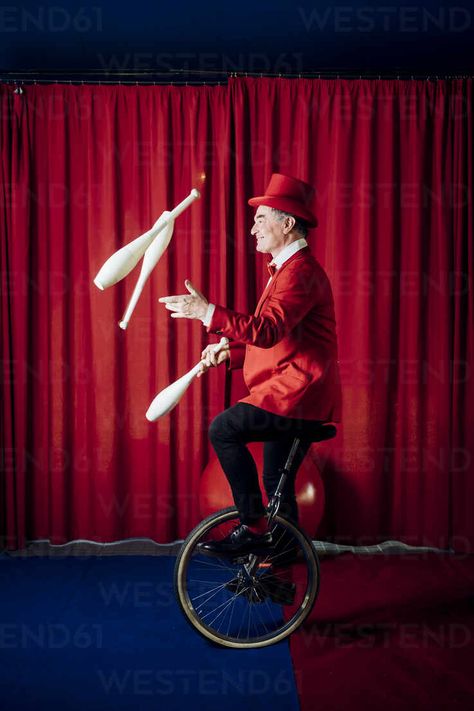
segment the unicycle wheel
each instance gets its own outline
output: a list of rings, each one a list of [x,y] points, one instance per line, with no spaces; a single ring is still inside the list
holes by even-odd
[[[240,521],[237,510],[232,507],[218,512],[207,518],[195,527],[184,541],[176,561],[174,579],[175,591],[180,605],[188,621],[201,634],[214,643],[232,648],[255,648],[277,643],[292,634],[304,621],[310,613],[316,599],[319,587],[319,562],[312,542],[303,531],[281,516],[276,515],[271,525],[273,545],[267,552],[235,558],[203,552],[201,543],[223,539]]]

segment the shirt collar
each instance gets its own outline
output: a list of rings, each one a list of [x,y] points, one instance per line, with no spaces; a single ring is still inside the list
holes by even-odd
[[[275,266],[277,270],[294,254],[302,249],[307,246],[307,242],[305,238],[300,238],[287,246],[269,263]]]

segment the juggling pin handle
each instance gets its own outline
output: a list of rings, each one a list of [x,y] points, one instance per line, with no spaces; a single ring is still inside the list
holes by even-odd
[[[203,361],[201,360],[187,373],[170,385],[158,393],[150,405],[146,413],[146,418],[150,421],[154,421],[168,413],[176,406],[194,379],[201,370]],[[223,336],[220,341],[213,349],[214,354],[218,352],[228,344],[229,340]]]
[[[199,191],[194,187],[190,192],[188,196],[170,211],[164,213],[155,224],[152,229],[156,231],[155,236],[172,222],[190,205],[197,199],[199,199],[201,195]]]
[[[192,202],[200,197],[200,192],[195,188],[193,188],[185,199],[174,208],[171,211],[168,217],[168,221],[175,220]]]
[[[229,339],[223,336],[217,345],[211,349],[216,354],[229,344]],[[201,364],[205,361],[202,358],[194,367],[190,372],[195,372],[196,376],[201,370]]]

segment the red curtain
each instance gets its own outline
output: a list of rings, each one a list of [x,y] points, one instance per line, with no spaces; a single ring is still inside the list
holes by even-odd
[[[248,236],[253,214],[246,199],[261,192],[274,170],[297,176],[315,185],[320,226],[311,236],[311,248],[329,273],[335,296],[344,398],[343,420],[337,439],[317,451],[326,486],[327,510],[320,535],[343,542],[372,543],[389,538],[467,551],[474,540],[474,525],[470,513],[474,496],[473,435],[468,423],[474,422],[473,352],[472,85],[470,80],[439,81],[234,79],[226,86],[179,87],[27,86],[18,94],[11,85],[0,85],[1,117],[0,209],[2,294],[1,298],[3,386],[1,432],[3,451],[0,510],[2,534],[8,548],[20,547],[27,539],[49,538],[54,544],[81,537],[101,541],[143,536],[166,542],[185,535],[199,518],[197,496],[199,477],[211,450],[206,435],[210,419],[244,392],[241,376],[214,370],[194,383],[177,409],[154,425],[143,416],[153,396],[196,363],[208,339],[200,323],[173,319],[157,302],[158,296],[182,292],[184,279],[189,277],[212,301],[251,313],[265,281],[264,264]],[[184,198],[203,170],[207,176],[202,198],[177,220],[173,241],[150,278],[126,333],[117,326],[133,289],[137,274],[100,293],[91,281],[109,254],[150,227],[159,214]]]

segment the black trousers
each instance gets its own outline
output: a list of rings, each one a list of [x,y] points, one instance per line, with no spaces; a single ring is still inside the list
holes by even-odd
[[[295,494],[295,484],[296,474],[311,444],[311,439],[305,439],[304,435],[317,421],[300,420],[282,417],[246,403],[238,403],[219,414],[211,423],[209,430],[209,437],[232,489],[233,497],[242,522],[249,525],[265,512],[255,462],[245,443],[256,441],[264,441],[264,463],[263,480],[266,492],[269,497],[274,493],[280,478],[279,470],[285,463],[295,436],[301,437],[301,441],[283,492],[280,513],[293,521],[298,522],[298,512]]]

